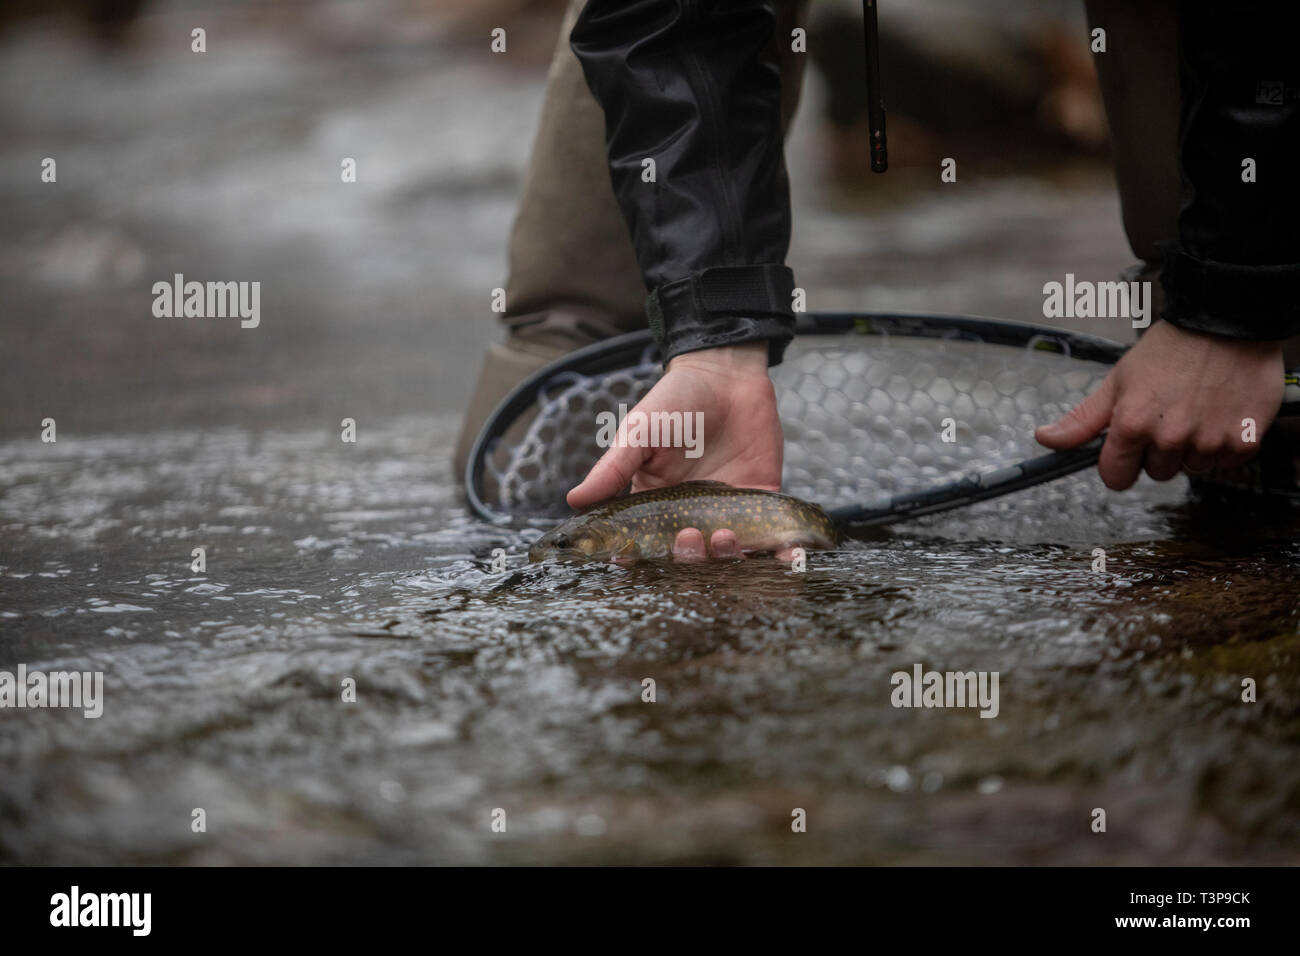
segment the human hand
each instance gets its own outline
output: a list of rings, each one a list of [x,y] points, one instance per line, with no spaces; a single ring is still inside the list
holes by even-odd
[[[648,414],[655,412],[701,413],[705,431],[700,437],[700,457],[688,458],[683,448],[627,447],[626,421],[619,425],[618,440],[608,449],[582,482],[567,494],[567,502],[578,511],[611,497],[630,484],[634,492],[696,480],[716,480],[735,486],[780,491],[783,457],[783,437],[774,390],[767,372],[768,348],[766,341],[686,353],[671,360],[663,377],[632,411]],[[682,559],[703,558],[709,553],[699,529],[687,528],[677,534],[673,554]],[[711,554],[716,557],[740,557],[740,549],[733,531],[719,528],[710,537]]]
[[[1097,468],[1105,485],[1117,491],[1130,488],[1143,468],[1151,478],[1162,482],[1175,476],[1182,467],[1195,474],[1242,465],[1256,453],[1259,444],[1243,441],[1243,418],[1253,419],[1260,437],[1275,418],[1283,396],[1283,343],[1234,340],[1189,332],[1163,321],[1156,323],[1121,360],[1094,392],[1054,424],[1039,427],[1034,435],[1040,443],[1055,450],[1073,449],[1108,428]]]

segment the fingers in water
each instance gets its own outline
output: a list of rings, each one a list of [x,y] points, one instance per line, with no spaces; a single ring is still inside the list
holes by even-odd
[[[675,539],[673,549],[673,559],[681,561],[699,561],[709,557],[725,559],[739,559],[745,557],[735,532],[729,529],[717,529],[710,535],[707,548],[703,534],[699,529],[691,527],[680,530]]]
[[[704,560],[707,556],[703,534],[699,529],[688,527],[678,532],[673,547],[673,559],[679,561],[695,561]]]

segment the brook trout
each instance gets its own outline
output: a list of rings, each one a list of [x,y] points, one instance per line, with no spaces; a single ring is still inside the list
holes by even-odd
[[[707,544],[716,529],[734,530],[741,551],[775,551],[797,546],[809,549],[832,549],[839,543],[839,535],[826,513],[818,506],[786,495],[760,490],[733,487],[719,482],[699,481],[647,491],[612,500],[570,520],[542,536],[528,552],[532,563],[554,558],[600,560],[666,557],[671,554],[677,532],[690,526],[700,530]]]

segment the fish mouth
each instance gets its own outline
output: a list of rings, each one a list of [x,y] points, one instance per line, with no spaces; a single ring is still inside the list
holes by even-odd
[[[585,562],[592,560],[595,556],[577,549],[560,549],[551,547],[529,549],[528,556],[530,563],[541,563],[551,561]]]

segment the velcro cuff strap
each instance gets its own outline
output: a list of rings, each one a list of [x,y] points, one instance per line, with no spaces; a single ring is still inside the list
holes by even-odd
[[[794,319],[792,300],[794,285],[793,271],[783,265],[760,265],[712,267],[660,286],[648,297],[647,310],[651,329],[667,360],[678,354],[699,349],[769,339],[780,339],[779,347],[772,350],[773,363],[779,361],[785,345],[793,335]]]
[[[1172,324],[1184,329],[1238,339],[1259,341],[1284,339],[1300,333],[1300,266],[1292,264],[1276,265],[1241,265],[1200,259],[1190,255],[1173,243],[1162,244],[1165,254],[1162,278],[1166,301],[1163,317]]]

